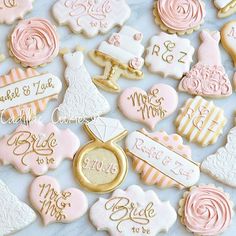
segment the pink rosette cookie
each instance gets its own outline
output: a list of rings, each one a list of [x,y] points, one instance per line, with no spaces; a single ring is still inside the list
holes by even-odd
[[[233,204],[230,199],[229,195],[224,192],[222,188],[216,188],[215,186],[207,185],[203,185],[196,187],[192,187],[189,192],[185,192],[183,198],[179,203],[180,207],[178,212],[181,217],[181,222],[185,225],[187,229],[195,234],[203,236],[214,235],[218,235],[225,231],[229,226],[231,222],[233,214]]]
[[[154,14],[156,23],[164,30],[172,33],[176,33],[181,35],[184,34],[189,34],[198,29],[203,22],[206,14],[204,1],[200,0],[158,0],[154,6]]]
[[[13,31],[9,38],[9,42],[8,44],[10,53],[16,60],[18,62],[22,64],[22,66],[29,67],[36,67],[44,65],[51,62],[58,54],[59,50],[59,38],[56,32],[55,28],[47,19],[39,18],[33,18],[29,19],[20,21]]]

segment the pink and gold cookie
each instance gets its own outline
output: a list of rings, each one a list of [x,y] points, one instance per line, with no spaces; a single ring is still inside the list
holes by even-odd
[[[199,29],[201,24],[203,24],[206,13],[204,1],[200,0],[157,0],[154,4],[154,9],[153,13],[155,17],[155,22],[160,26],[162,30],[167,31],[171,33],[176,33],[180,35],[186,34],[190,34],[194,31]]]
[[[59,51],[59,38],[55,26],[50,23],[47,19],[41,18],[31,18],[29,19],[20,21],[13,31],[9,37],[8,42],[9,52],[12,57],[20,64],[25,67],[32,67],[34,68],[39,66],[43,66],[51,62],[58,55]]]
[[[183,140],[180,135],[175,134],[169,135],[164,132],[160,132],[148,133],[144,128],[140,131],[136,131],[129,134],[125,143],[127,155],[131,157],[133,162],[133,167],[136,172],[140,173],[141,178],[144,183],[150,185],[156,185],[161,188],[177,187],[181,189],[195,185],[198,181],[200,176],[200,171],[198,163],[195,163],[191,158],[191,151],[190,147],[183,144]]]
[[[0,24],[11,24],[18,19],[22,19],[26,13],[27,13],[33,9],[33,0],[0,0]]]
[[[43,222],[45,226],[49,224],[57,222],[58,223],[69,223],[78,219],[83,216],[86,212],[88,208],[88,200],[83,192],[76,188],[69,188],[65,190],[61,191],[60,185],[55,178],[48,176],[40,176],[35,179],[32,183],[29,190],[29,195],[30,201],[33,207],[38,211],[42,218]]]
[[[233,214],[233,204],[228,194],[223,191],[223,189],[210,185],[201,185],[192,187],[189,191],[184,193],[183,197],[184,198],[180,200],[179,205],[180,207],[178,212],[181,218],[182,224],[186,226],[187,230],[197,235],[206,236],[213,236],[218,235],[224,232],[228,228],[232,221]]]

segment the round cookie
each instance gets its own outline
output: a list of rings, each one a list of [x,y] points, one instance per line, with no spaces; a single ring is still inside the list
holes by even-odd
[[[49,63],[58,55],[59,51],[59,38],[57,34],[56,29],[47,19],[41,18],[31,18],[29,19],[20,21],[13,31],[9,37],[8,42],[9,52],[12,57],[20,64],[25,67],[35,67],[42,66]]]
[[[187,230],[197,235],[205,236],[210,235],[212,236],[221,234],[223,232],[228,228],[231,223],[233,214],[233,204],[230,199],[229,195],[224,192],[223,189],[210,185],[200,185],[200,186],[191,187],[190,191],[184,193],[183,197],[184,198],[180,200],[179,205],[180,207],[178,212],[181,218],[182,224],[186,226]]]
[[[176,33],[180,35],[186,34],[190,34],[194,31],[199,29],[200,25],[203,24],[204,18],[206,14],[204,1],[200,0],[157,0],[154,4],[154,9],[153,13],[155,17],[155,22],[160,26],[162,30],[167,31],[171,33]]]

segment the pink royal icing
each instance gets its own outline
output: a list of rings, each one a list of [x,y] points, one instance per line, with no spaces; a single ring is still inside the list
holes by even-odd
[[[46,19],[40,18],[33,18],[29,19],[20,21],[18,25],[15,28],[13,32],[10,37],[9,47],[11,54],[25,66],[34,67],[51,62],[54,57],[56,57],[59,51],[59,39],[54,26]]]
[[[88,206],[88,202],[86,197],[83,192],[76,188],[71,188],[61,191],[58,183],[56,179],[52,177],[46,176],[42,176],[35,179],[31,184],[29,192],[30,200],[33,206],[40,214],[42,218],[45,225],[56,222],[67,223],[79,219],[83,215],[84,215],[87,210]]]
[[[158,14],[162,22],[169,28],[178,31],[183,31],[194,28],[201,24],[206,13],[205,11],[205,7],[204,3],[200,0],[158,0],[156,4],[157,4],[157,8]]]
[[[221,190],[215,187],[211,186],[204,185],[204,186],[195,187],[189,192],[185,200],[184,213],[184,223],[188,229],[192,232],[202,236],[213,235],[218,235],[224,231],[228,227],[231,222],[232,217],[233,213],[232,211],[232,207],[227,195]]]
[[[80,146],[80,142],[76,135],[68,129],[64,130],[59,130],[56,126],[51,123],[45,125],[40,122],[36,121],[28,125],[21,125],[11,134],[6,136],[0,140],[0,163],[4,165],[12,164],[16,169],[23,173],[31,172],[36,175],[41,175],[46,173],[50,169],[55,169],[58,167],[62,160],[66,158],[72,160],[74,155]]]
[[[220,35],[219,31],[213,32],[201,31],[200,36],[202,42],[198,50],[198,63],[184,76],[179,85],[179,91],[185,91],[191,94],[211,97],[218,96],[216,97],[228,96],[232,94],[232,87],[221,61],[221,57],[219,45],[220,39]]]

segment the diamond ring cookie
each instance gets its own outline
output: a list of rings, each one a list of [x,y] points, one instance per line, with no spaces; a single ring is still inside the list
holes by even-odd
[[[135,236],[133,235],[141,236],[146,235],[155,236],[161,232],[168,232],[175,222],[177,218],[177,215],[174,209],[169,202],[162,202],[158,197],[154,191],[150,190],[145,192],[137,185],[133,185],[124,190],[119,189],[114,191],[111,197],[107,199],[101,198],[91,207],[89,214],[90,219],[93,225],[99,230],[107,230],[110,236]]]
[[[232,87],[228,77],[222,64],[220,50],[219,46],[220,38],[220,32],[216,31],[211,32],[205,31],[200,32],[201,44],[198,50],[198,63],[192,67],[190,71],[186,73],[186,74],[180,82],[178,89],[193,95],[202,95],[200,96],[219,98],[229,96],[232,94]]]
[[[2,115],[7,121],[11,121],[15,122],[20,120],[25,121],[29,121],[34,119],[37,114],[45,110],[48,102],[53,99],[56,99],[62,88],[62,84],[59,78],[49,73],[41,74],[34,69],[29,68],[25,70],[25,71],[19,68],[15,68],[10,70],[9,74],[0,77],[0,111]]]
[[[169,34],[162,32],[160,34],[151,38],[150,43],[147,49],[147,53],[145,59],[145,63],[151,72],[159,74],[164,77],[170,77],[176,79],[181,79],[184,73],[188,72],[190,68],[192,62],[192,58],[194,53],[194,49],[190,42],[190,40],[178,37],[176,34]]]
[[[88,208],[88,202],[87,198],[83,192],[76,188],[69,188],[61,191],[60,186],[56,179],[52,177],[48,176],[40,176],[35,179],[31,184],[29,191],[29,196],[32,206],[38,211],[42,218],[43,222],[45,226],[52,223],[56,222],[61,223],[69,223],[78,219],[83,216],[86,212]]]
[[[218,17],[220,18],[224,18],[229,16],[235,13],[236,11],[236,0],[214,0],[214,4],[218,10]]]
[[[59,51],[59,38],[57,34],[55,26],[50,23],[47,19],[41,18],[32,18],[20,21],[13,31],[9,36],[8,42],[9,52],[12,57],[20,64],[25,67],[36,67],[45,65],[51,62],[58,55]]]
[[[120,88],[116,81],[122,76],[128,79],[137,80],[143,78],[143,73],[141,70],[144,64],[144,59],[141,57],[144,51],[144,47],[141,43],[143,37],[142,33],[133,28],[129,26],[123,26],[119,33],[113,33],[107,41],[103,41],[100,45],[97,50],[92,50],[89,54],[91,58],[95,63],[104,68],[104,74],[101,76],[94,76],[93,81],[96,85],[107,91],[112,92],[120,92]]]
[[[186,226],[187,230],[197,235],[206,236],[213,235],[211,236],[216,236],[224,232],[229,226],[232,222],[233,212],[233,204],[228,194],[223,191],[223,189],[210,185],[201,185],[192,187],[189,191],[184,193],[183,197],[184,198],[180,200],[179,205],[180,207],[178,212],[181,218],[181,223]]]
[[[66,121],[64,122],[72,121],[76,121],[80,122],[96,117],[100,116],[109,112],[110,110],[110,106],[108,102],[103,95],[99,92],[97,88],[94,84],[84,64],[84,56],[82,52],[78,51],[72,53],[67,53],[62,57],[67,65],[65,72],[65,78],[68,84],[68,87],[63,101],[60,105],[57,110],[58,117],[60,121]]]
[[[203,24],[206,13],[204,1],[200,0],[157,0],[154,4],[154,8],[153,13],[155,18],[155,22],[160,26],[162,30],[167,31],[170,33],[176,33],[180,35],[186,34],[190,34],[194,31],[199,29],[201,24]]]
[[[125,89],[120,96],[118,100],[118,106],[120,110],[125,116],[131,120],[139,122],[146,124],[149,128],[153,130],[159,121],[166,118],[172,114],[176,110],[178,103],[178,96],[176,91],[171,86],[164,84],[156,84],[147,92],[141,89],[136,87]]]
[[[58,0],[54,5],[52,9],[53,14],[55,18],[60,25],[68,25],[73,32],[78,33],[83,33],[89,37],[94,37],[100,33],[104,34],[111,30],[114,26],[122,26],[125,22],[130,16],[131,11],[128,5],[125,0],[94,0],[90,1],[78,0]]]
[[[111,192],[121,184],[126,176],[128,169],[128,161],[126,156],[123,150],[115,143],[127,135],[127,132],[118,120],[110,118],[99,117],[95,119],[84,125],[86,132],[88,133],[92,140],[82,148],[78,151],[74,158],[73,166],[74,174],[76,178],[79,182],[81,186],[90,191],[100,193]]]
[[[5,183],[0,180],[0,210],[1,208],[0,215],[0,234],[1,236],[8,235],[15,233],[20,230],[21,230],[29,225],[35,221],[37,216],[36,215],[34,211],[27,205],[19,200],[9,189]]]
[[[178,132],[181,136],[186,138],[188,141],[197,143],[204,147],[213,144],[217,141],[219,135],[223,133],[223,128],[227,121],[226,117],[224,115],[224,110],[214,105],[212,101],[209,102],[198,95],[197,97],[188,99],[185,104],[181,109],[179,114],[175,122],[176,127]]]
[[[126,148],[126,154],[132,158],[134,170],[141,174],[141,179],[145,184],[152,185],[156,185],[162,188],[176,187],[181,189],[195,185],[198,181],[200,177],[200,169],[198,164],[191,159],[191,148],[183,144],[182,137],[176,134],[169,135],[164,132],[149,133],[144,129],[133,132],[127,136],[125,144]]]
[[[27,13],[33,9],[33,0],[1,0],[0,3],[0,24],[11,24],[18,19],[22,19],[26,13]]]
[[[59,129],[54,125],[52,123],[44,124],[38,121],[35,121],[27,125],[20,125],[12,134],[4,136],[0,141],[0,164],[5,165],[11,164],[18,170],[22,173],[26,173],[30,172],[35,175],[42,175],[46,173],[50,169],[56,169],[64,159],[72,160],[74,155],[80,146],[80,142],[76,135],[68,129],[64,130]]]
[[[236,164],[235,166],[236,160],[236,153],[235,149],[236,137],[236,126],[229,131],[229,132],[227,136],[227,143],[222,147],[217,150],[215,154],[210,155],[204,159],[201,165],[201,170],[217,180],[223,183],[232,187],[236,187]]]

